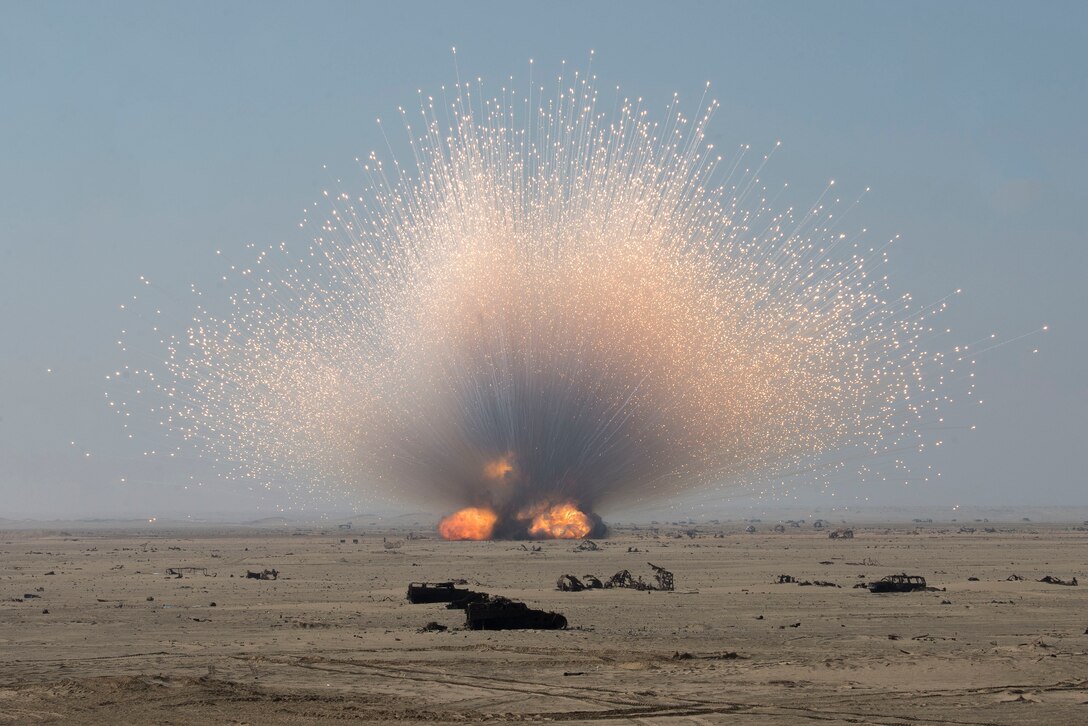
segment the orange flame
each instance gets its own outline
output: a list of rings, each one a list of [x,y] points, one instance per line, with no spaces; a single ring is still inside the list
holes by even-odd
[[[486,463],[483,470],[484,475],[488,478],[496,480],[503,479],[508,475],[514,471],[513,458],[511,454],[506,455]]]
[[[548,507],[533,508],[518,514],[519,519],[533,518],[529,528],[529,534],[534,537],[564,539],[575,539],[585,537],[590,533],[592,526],[590,519],[587,515],[575,507],[573,503],[569,502]]]
[[[498,518],[497,514],[489,508],[469,507],[460,510],[446,517],[439,522],[438,531],[443,538],[449,540],[484,540],[490,538]]]

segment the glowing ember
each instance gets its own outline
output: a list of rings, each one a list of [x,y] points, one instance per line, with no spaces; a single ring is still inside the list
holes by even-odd
[[[460,510],[442,519],[438,526],[439,534],[447,540],[483,540],[491,538],[498,516],[493,510],[485,508],[469,507]]]
[[[532,520],[528,530],[530,535],[537,538],[573,539],[585,537],[589,534],[592,528],[592,523],[587,515],[568,502],[563,504],[555,505],[539,511],[531,512]],[[519,519],[526,518],[519,514]]]

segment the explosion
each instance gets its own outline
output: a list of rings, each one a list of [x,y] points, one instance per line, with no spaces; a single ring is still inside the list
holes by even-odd
[[[590,534],[593,528],[590,518],[571,503],[566,503],[537,510],[524,512],[525,517],[518,518],[531,518],[528,530],[530,536],[536,538],[576,539],[585,537]]]
[[[438,531],[443,538],[449,540],[484,540],[498,537],[520,539],[578,539],[594,534],[603,534],[604,524],[578,509],[572,502],[555,505],[542,504],[519,511],[503,515],[488,507],[466,507],[447,516],[439,522]]]
[[[300,255],[284,244],[259,251],[254,264],[234,266],[242,283],[219,313],[202,304],[187,334],[166,339],[166,371],[134,370],[161,402],[152,411],[238,476],[266,487],[287,486],[309,501],[323,493],[419,502],[451,512],[438,529],[447,540],[504,537],[581,537],[604,529],[596,509],[658,501],[690,490],[717,491],[796,478],[825,481],[838,472],[860,480],[908,476],[901,451],[925,449],[924,428],[943,401],[944,355],[923,348],[932,315],[946,304],[918,307],[906,296],[886,300],[885,252],[845,226],[833,185],[810,208],[774,210],[771,199],[780,195],[759,177],[767,157],[748,165],[744,153],[724,158],[705,137],[716,102],[705,103],[693,120],[673,105],[655,122],[637,98],[602,99],[592,79],[575,72],[550,98],[540,85],[488,94],[481,83],[458,84],[448,100],[422,95],[417,114],[402,112],[416,168],[383,162],[374,154],[361,161],[363,191],[326,192],[327,213],[302,223],[316,229],[313,243]]]
[[[498,516],[494,511],[486,508],[470,507],[458,511],[442,519],[438,526],[439,533],[445,540],[484,540],[491,539]]]

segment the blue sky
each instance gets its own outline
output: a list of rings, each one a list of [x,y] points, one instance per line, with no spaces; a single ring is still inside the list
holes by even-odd
[[[947,320],[965,341],[996,333],[1007,338],[1049,322],[1051,332],[978,360],[978,385],[986,405],[965,413],[978,431],[951,438],[934,462],[945,474],[940,485],[870,487],[871,503],[1088,504],[1080,453],[1087,429],[1085,264],[1088,89],[1088,6],[1082,3],[439,3],[30,3],[0,2],[0,342],[0,515],[74,516],[254,510],[258,501],[229,487],[184,488],[192,472],[184,461],[143,461],[104,404],[105,374],[125,360],[116,351],[117,331],[127,323],[117,307],[136,292],[141,273],[177,299],[177,325],[188,317],[187,284],[216,279],[215,249],[241,250],[245,243],[298,242],[300,212],[356,156],[384,146],[373,120],[453,79],[452,45],[464,76],[525,78],[529,57],[541,74],[558,72],[561,59],[583,65],[591,48],[602,87],[618,84],[662,110],[674,91],[694,101],[707,80],[722,104],[711,131],[718,144],[751,143],[758,151],[783,140],[769,177],[790,182],[801,204],[816,196],[831,177],[847,192],[873,187],[858,215],[875,237],[903,236],[891,255],[893,284],[924,301],[964,288]]]

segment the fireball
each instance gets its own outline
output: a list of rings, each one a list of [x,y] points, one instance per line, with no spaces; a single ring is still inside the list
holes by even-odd
[[[485,477],[492,480],[503,480],[514,471],[513,458],[511,454],[506,455],[490,461],[485,464],[483,472]]]
[[[438,526],[439,533],[445,540],[483,540],[491,538],[498,516],[495,511],[488,508],[476,507],[469,507],[460,510],[442,519]]]
[[[583,538],[588,535],[592,529],[590,518],[572,503],[568,502],[548,507],[532,510],[518,514],[519,519],[533,518],[528,531],[531,537],[540,538],[569,539]]]

